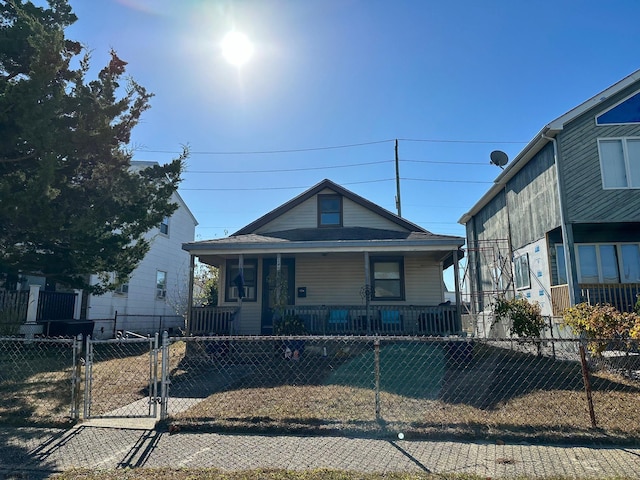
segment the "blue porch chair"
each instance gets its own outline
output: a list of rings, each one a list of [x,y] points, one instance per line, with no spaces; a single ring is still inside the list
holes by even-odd
[[[380,316],[382,331],[385,332],[398,332],[402,330],[402,317],[399,310],[380,310]]]
[[[347,330],[348,326],[349,315],[349,311],[345,309],[333,309],[329,311],[328,326],[328,331],[343,331]]]

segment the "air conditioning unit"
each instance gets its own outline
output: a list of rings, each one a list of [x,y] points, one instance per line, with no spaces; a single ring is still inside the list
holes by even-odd
[[[166,290],[164,289],[157,289],[157,294],[156,292],[157,298],[166,298]]]

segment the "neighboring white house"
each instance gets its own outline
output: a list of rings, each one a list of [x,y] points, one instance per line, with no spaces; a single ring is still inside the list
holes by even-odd
[[[121,286],[119,290],[98,296],[89,295],[86,304],[86,319],[95,321],[94,338],[111,338],[116,330],[128,330],[138,333],[147,334],[161,330],[182,328],[184,324],[184,316],[178,313],[182,308],[186,309],[189,269],[189,253],[182,249],[183,244],[194,240],[197,221],[178,192],[173,194],[172,202],[179,204],[177,210],[160,225],[147,233],[145,237],[150,240],[150,249],[138,266],[133,272],[128,283]],[[156,162],[132,162],[133,168],[149,166]],[[97,283],[97,275],[91,275],[91,283]]]

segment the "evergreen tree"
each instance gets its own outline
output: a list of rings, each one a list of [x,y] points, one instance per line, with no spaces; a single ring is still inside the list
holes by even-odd
[[[125,77],[126,63],[112,50],[110,61],[93,80],[87,80],[90,58],[80,43],[65,38],[65,28],[77,20],[66,0],[49,0],[49,7],[39,7],[22,0],[0,0],[0,276],[12,278],[19,274],[43,275],[59,283],[100,293],[127,279],[150,247],[143,235],[178,208],[170,199],[179,182],[186,151],[173,162],[136,171],[131,169],[132,152],[129,147],[131,131],[149,105],[151,94],[133,80]],[[115,283],[105,274],[98,285],[88,286],[88,273],[116,272]]]

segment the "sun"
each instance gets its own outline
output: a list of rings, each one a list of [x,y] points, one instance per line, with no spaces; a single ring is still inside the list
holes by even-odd
[[[226,60],[230,63],[236,66],[242,66],[252,57],[254,49],[253,45],[249,39],[245,34],[234,31],[226,34],[221,43],[222,53]]]

